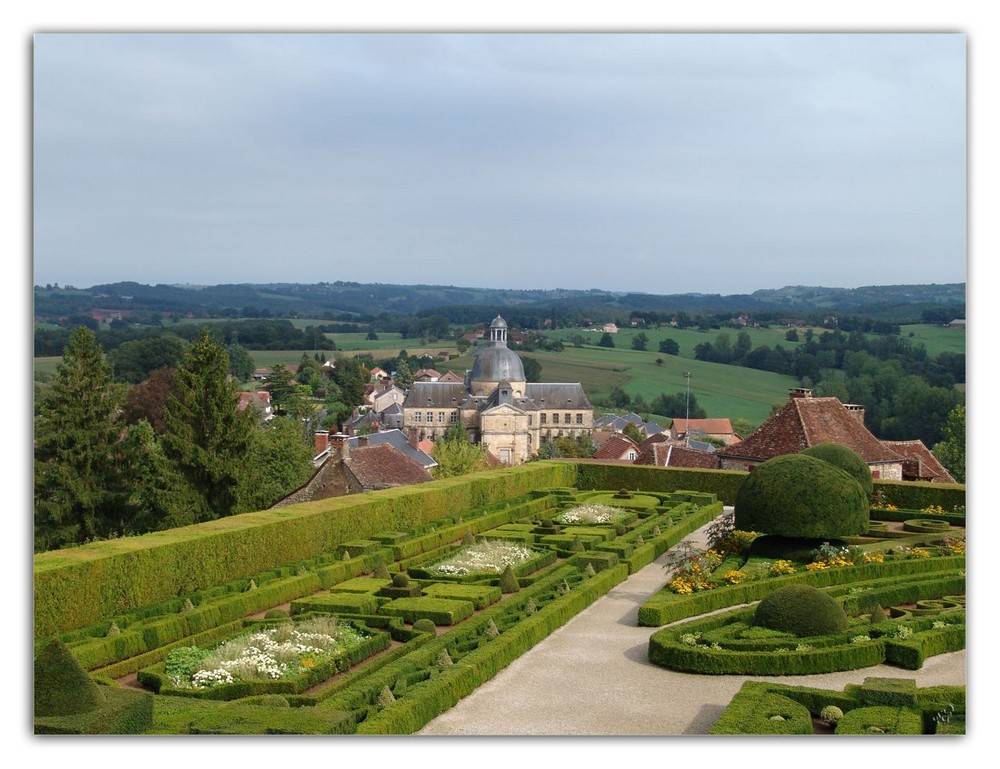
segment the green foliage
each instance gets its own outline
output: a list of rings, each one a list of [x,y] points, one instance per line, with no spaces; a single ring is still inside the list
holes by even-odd
[[[834,705],[827,705],[820,712],[820,718],[831,723],[837,723],[842,718],[844,714],[842,709]]]
[[[82,668],[65,644],[57,639],[52,639],[39,651],[34,662],[34,711],[36,716],[62,716],[90,711],[102,707],[105,703],[104,693]]]
[[[790,585],[776,590],[766,597],[758,604],[753,617],[754,624],[774,630],[789,632],[801,637],[823,635],[840,632],[846,629],[848,621],[847,616],[842,606],[829,596],[817,589],[807,585]]]
[[[867,498],[859,483],[845,472],[823,460],[801,454],[775,457],[761,464],[746,479],[737,494],[735,504],[735,528],[745,531],[754,531],[783,536],[826,539],[867,533],[869,521]]]
[[[105,537],[123,530],[125,523],[124,504],[129,482],[123,471],[121,436],[124,426],[121,414],[125,396],[124,387],[112,382],[111,370],[92,331],[81,326],[73,331],[51,384],[42,393],[34,426],[34,540],[36,552]]]
[[[941,431],[941,441],[933,445],[933,454],[944,465],[955,480],[959,483],[966,483],[966,413],[964,403],[954,407],[949,413]]]
[[[507,594],[512,594],[517,592],[520,588],[518,579],[512,566],[508,563],[501,576],[499,586],[502,593]]]
[[[601,337],[598,343],[598,346],[608,348],[614,348],[615,346],[613,338],[609,332],[604,332]]]
[[[156,369],[176,366],[180,361],[184,351],[185,341],[175,335],[167,333],[152,338],[125,341],[112,350],[108,355],[108,361],[113,370],[115,379],[120,382],[135,384],[143,381]]]
[[[649,339],[648,335],[644,332],[640,332],[632,337],[631,346],[633,350],[641,351],[645,351],[648,345]]]
[[[433,621],[427,618],[418,618],[413,622],[412,626],[415,631],[436,633],[436,627],[437,627]]]
[[[437,465],[432,471],[435,478],[448,478],[481,471],[488,468],[485,448],[480,445],[471,443],[466,440],[463,431],[462,436],[450,439],[446,436],[435,441],[433,452],[433,457]]]
[[[305,440],[301,421],[283,418],[276,418],[262,424],[251,431],[249,445],[240,467],[238,490],[239,503],[237,508],[242,511],[262,510],[271,506],[307,482],[314,471],[312,463],[313,445]]]
[[[252,413],[238,410],[238,396],[234,384],[229,378],[229,361],[224,347],[203,330],[200,338],[187,349],[183,364],[175,372],[175,392],[168,396],[164,417],[166,429],[162,437],[165,452],[174,462],[187,483],[201,498],[201,503],[194,513],[195,520],[206,520],[241,512],[239,505],[239,489],[242,461],[251,446],[253,425]]]
[[[805,449],[802,454],[815,457],[826,461],[851,475],[862,487],[866,496],[873,493],[873,480],[871,471],[866,462],[856,453],[847,447],[840,444],[829,442],[824,442]]]

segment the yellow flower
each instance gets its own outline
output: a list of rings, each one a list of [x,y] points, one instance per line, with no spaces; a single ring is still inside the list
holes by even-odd
[[[806,570],[811,571],[822,570],[828,568],[827,563],[823,562],[813,562],[806,565]]]

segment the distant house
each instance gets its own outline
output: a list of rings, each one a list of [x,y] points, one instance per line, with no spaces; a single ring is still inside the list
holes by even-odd
[[[955,319],[948,323],[948,327],[952,328],[956,328],[967,329],[967,323],[966,319]]]
[[[670,437],[677,441],[683,440],[689,437],[694,438],[702,437],[713,438],[724,441],[727,446],[739,442],[739,437],[734,431],[731,421],[727,418],[695,419],[673,418],[670,429]]]
[[[449,370],[438,379],[439,382],[464,383],[465,379],[461,376],[457,374],[453,371]]]
[[[326,435],[322,439],[327,445],[322,454],[325,458],[319,468],[305,485],[272,507],[277,508],[297,503],[426,482],[433,479],[429,471],[390,443],[373,443],[370,436],[359,436],[352,446],[351,441],[345,434]],[[317,449],[321,441],[321,436],[317,434]]]
[[[858,454],[870,467],[873,477],[889,480],[903,480],[903,457],[874,436],[864,425],[864,408],[853,404],[844,404],[834,397],[813,397],[810,389],[796,388],[791,391],[789,401],[775,414],[743,440],[717,451],[721,469],[751,470],[761,463],[776,456],[798,453],[819,443],[830,442],[841,444]]]
[[[348,450],[365,446],[389,445],[422,467],[429,470],[438,465],[430,454],[414,445],[402,431],[397,429],[375,431],[366,435],[352,436],[324,431],[316,431],[315,436],[316,455],[313,462],[320,465],[339,449],[342,453],[343,446],[347,446]]]
[[[631,440],[623,435],[614,435],[600,446],[593,456],[593,459],[615,461],[623,461],[634,462],[639,456],[639,447]]]
[[[607,322],[602,327],[602,332],[609,333],[613,334],[618,333],[619,330],[617,325],[613,322]]]
[[[259,368],[256,368],[252,375],[253,380],[261,381],[266,379],[273,373],[271,369],[267,367],[263,367]]]
[[[371,400],[372,410],[378,414],[380,414],[393,404],[397,404],[401,406],[407,394],[399,387],[389,382],[389,386],[381,389],[377,389],[372,393]]]
[[[662,441],[651,443],[642,450],[634,464],[651,465],[662,467],[712,469],[718,469],[718,458],[712,450],[703,450],[687,446],[670,441]],[[709,449],[713,448],[708,444]]]
[[[267,421],[273,418],[271,403],[271,396],[270,392],[264,391],[257,391],[255,392],[240,392],[239,397],[238,410],[243,411],[249,408],[255,408],[258,412],[263,420]]]
[[[389,373],[377,366],[370,370],[369,374],[372,381],[382,380],[390,378]]]
[[[440,380],[442,375],[436,370],[432,368],[420,368],[413,376],[413,382],[436,382]]]

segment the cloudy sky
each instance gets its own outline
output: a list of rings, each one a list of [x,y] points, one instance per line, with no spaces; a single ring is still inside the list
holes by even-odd
[[[33,41],[33,282],[83,286],[126,280],[153,283],[317,282],[339,280],[517,288],[601,288],[668,293],[743,293],[788,285],[854,286],[893,283],[963,282],[966,278],[966,35],[934,34],[426,34],[38,34]]]

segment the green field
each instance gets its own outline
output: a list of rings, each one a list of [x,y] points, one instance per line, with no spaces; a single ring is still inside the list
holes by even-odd
[[[966,353],[966,330],[951,328],[937,325],[918,324],[914,325],[905,325],[900,327],[901,336],[915,344],[923,344],[929,356],[933,357],[943,352],[960,353]]]

